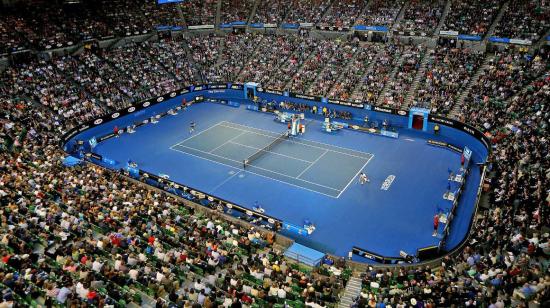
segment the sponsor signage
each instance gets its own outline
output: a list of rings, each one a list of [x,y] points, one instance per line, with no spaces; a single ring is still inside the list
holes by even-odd
[[[447,148],[458,153],[462,153],[462,149],[456,146],[446,143],[447,142],[432,140],[431,139],[427,141],[428,144],[434,146],[445,148]]]
[[[191,30],[200,30],[213,29],[216,27],[213,25],[195,25],[191,26],[188,26],[188,29]]]
[[[364,249],[354,246],[352,249],[353,254],[381,263],[388,264],[390,263],[394,263],[398,261],[405,261],[405,259],[401,257],[388,257],[382,256]]]
[[[354,25],[354,30],[359,31],[364,31],[381,32],[388,32],[388,28],[384,26],[370,26],[360,25],[356,25],[355,27]]]
[[[211,89],[227,89],[227,84],[215,84],[211,85],[208,85],[208,88]]]
[[[473,35],[458,35],[458,39],[461,40],[480,41],[482,40],[481,36]]]
[[[382,107],[376,106],[374,106],[373,109],[375,111],[386,113],[391,113],[389,114],[393,113],[393,109],[389,108]]]
[[[520,39],[511,39],[509,40],[511,44],[528,45],[532,45],[532,41],[528,40]]]
[[[304,99],[317,101],[321,101],[321,97],[318,97],[309,95],[293,93],[292,92],[288,94],[291,97]]]
[[[443,30],[439,32],[440,35],[447,36],[458,36],[459,34],[459,32],[458,31],[448,30]]]
[[[317,28],[318,30],[327,31],[345,32],[349,32],[351,28],[347,27],[342,27],[323,25],[318,25]]]
[[[364,108],[364,104],[362,103],[357,103],[349,101],[345,101],[329,99],[328,102],[328,103],[333,104],[344,106],[354,107],[355,108],[359,108],[363,109]]]

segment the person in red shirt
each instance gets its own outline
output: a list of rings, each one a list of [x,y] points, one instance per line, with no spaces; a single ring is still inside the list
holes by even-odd
[[[435,216],[434,214],[433,223],[434,230],[433,232],[433,236],[437,235],[437,232],[439,224],[439,216],[437,213]]]

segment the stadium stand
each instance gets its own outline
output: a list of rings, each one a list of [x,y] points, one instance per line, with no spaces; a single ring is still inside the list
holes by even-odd
[[[420,1],[411,1],[406,7],[403,18],[396,27],[398,31],[405,31],[422,32],[427,30],[429,31],[436,28],[442,15],[446,1],[426,1],[418,0]]]
[[[515,39],[527,39],[536,42],[545,34],[549,26],[548,21],[550,18],[550,6],[548,3],[536,1],[510,1],[501,21],[497,26],[494,35],[499,37],[503,37]]]
[[[401,307],[545,307],[550,301],[550,241],[548,216],[550,173],[548,129],[550,92],[548,50],[509,46],[494,49],[428,46],[390,38],[384,43],[361,42],[355,38],[322,39],[306,33],[276,34],[242,34],[212,33],[132,41],[103,48],[87,48],[40,56],[34,55],[50,46],[62,47],[93,38],[127,37],[154,30],[157,25],[200,25],[243,21],[270,23],[310,23],[340,26],[360,24],[393,27],[399,30],[433,32],[440,19],[446,1],[336,1],[318,0],[226,1],[188,1],[180,6],[160,6],[147,0],[86,2],[80,11],[51,1],[33,1],[0,8],[0,54],[29,49],[34,50],[29,61],[12,61],[0,76],[0,307],[121,307],[132,304],[154,307]],[[465,247],[428,265],[368,266],[354,271],[343,258],[332,258],[318,268],[305,267],[283,257],[277,233],[230,219],[214,211],[197,209],[170,195],[118,174],[90,164],[70,169],[61,165],[65,154],[59,147],[60,136],[76,125],[144,100],[193,84],[255,81],[269,88],[399,109],[422,106],[437,114],[454,117],[481,130],[490,141],[493,152],[490,178],[486,180],[486,207],[478,211]],[[543,1],[510,1],[498,25],[493,23],[504,1],[453,0],[442,29],[484,37],[493,24],[496,36],[539,41],[548,31],[548,4]],[[359,281],[360,291],[344,306],[343,300],[351,280]],[[288,103],[285,109],[306,111],[307,106]],[[352,114],[342,113],[337,118],[349,119]]]
[[[369,2],[366,10],[362,17],[364,22],[366,25],[381,26],[385,26],[389,27],[393,25],[402,7],[404,2],[400,0],[392,0],[388,1],[380,0],[369,1]]]
[[[482,36],[486,34],[491,24],[495,18],[503,2],[499,0],[480,1],[470,0],[463,1],[457,0],[451,0],[452,2],[450,10],[443,27],[442,30],[446,30],[457,31],[461,34],[474,35]]]

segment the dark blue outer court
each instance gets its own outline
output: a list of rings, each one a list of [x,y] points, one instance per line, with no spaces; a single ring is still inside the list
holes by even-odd
[[[375,155],[364,169],[371,179],[369,185],[361,186],[354,180],[338,198],[333,198],[207,160],[169,149],[174,145],[189,137],[189,122],[196,121],[198,133],[221,122],[227,122],[276,133],[280,133],[284,126],[273,121],[274,115],[246,110],[242,85],[220,85],[192,87],[154,99],[145,101],[115,113],[81,125],[64,135],[63,144],[66,151],[72,148],[75,141],[110,135],[115,127],[123,128],[133,123],[142,121],[180,105],[184,99],[189,102],[197,98],[216,98],[243,104],[238,108],[212,103],[198,103],[175,116],[164,117],[155,125],[149,124],[139,127],[135,134],[126,134],[100,142],[93,152],[115,161],[114,166],[92,159],[93,162],[115,170],[125,167],[128,158],[138,162],[139,168],[152,174],[169,174],[170,180],[250,209],[257,199],[269,215],[277,219],[299,225],[306,219],[313,221],[317,228],[310,237],[286,233],[299,243],[337,256],[347,256],[352,247],[356,246],[382,256],[399,256],[399,250],[413,255],[418,248],[440,244],[440,240],[432,235],[432,219],[442,201],[442,197],[447,185],[448,169],[457,169],[460,165],[460,153],[426,144],[428,139],[445,142],[460,148],[467,146],[473,151],[473,163],[447,237],[441,247],[443,252],[450,251],[460,245],[468,234],[477,205],[478,196],[484,169],[476,165],[485,163],[490,151],[489,143],[480,132],[467,125],[448,119],[430,116],[427,132],[406,129],[408,122],[407,111],[381,109],[377,111],[325,103],[316,98],[312,100],[267,93],[263,90],[258,92],[258,97],[271,101],[289,101],[349,111],[353,116],[352,124],[360,124],[366,115],[372,121],[381,122],[385,119],[398,128],[400,136],[396,139],[349,130],[328,134],[321,130],[322,116],[307,114],[308,127],[303,140],[322,143]],[[394,175],[395,179],[388,191],[380,190],[381,183],[390,175]],[[436,136],[432,132],[436,121],[441,127],[440,134]],[[353,257],[358,260],[369,261],[363,258]]]

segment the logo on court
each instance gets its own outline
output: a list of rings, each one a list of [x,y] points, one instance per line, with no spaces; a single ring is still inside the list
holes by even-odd
[[[144,107],[148,107],[151,103],[148,101],[144,103],[143,104],[142,106]]]
[[[157,100],[157,102],[162,102],[164,99],[164,97],[158,97]]]
[[[172,98],[176,96],[177,95],[176,92],[172,92],[171,94],[170,92],[170,97],[172,97]]]
[[[111,117],[113,118],[111,119],[115,119],[119,117],[120,115],[120,113],[116,112],[118,113],[114,113]]]
[[[127,112],[130,113],[134,112],[136,109],[133,105],[132,107],[128,108]]]
[[[102,123],[103,121],[104,120],[100,118],[100,119],[95,120],[94,123],[96,125],[98,125]]]
[[[389,175],[385,180],[382,185],[381,188],[381,190],[388,190],[393,182],[395,178],[395,175]]]

